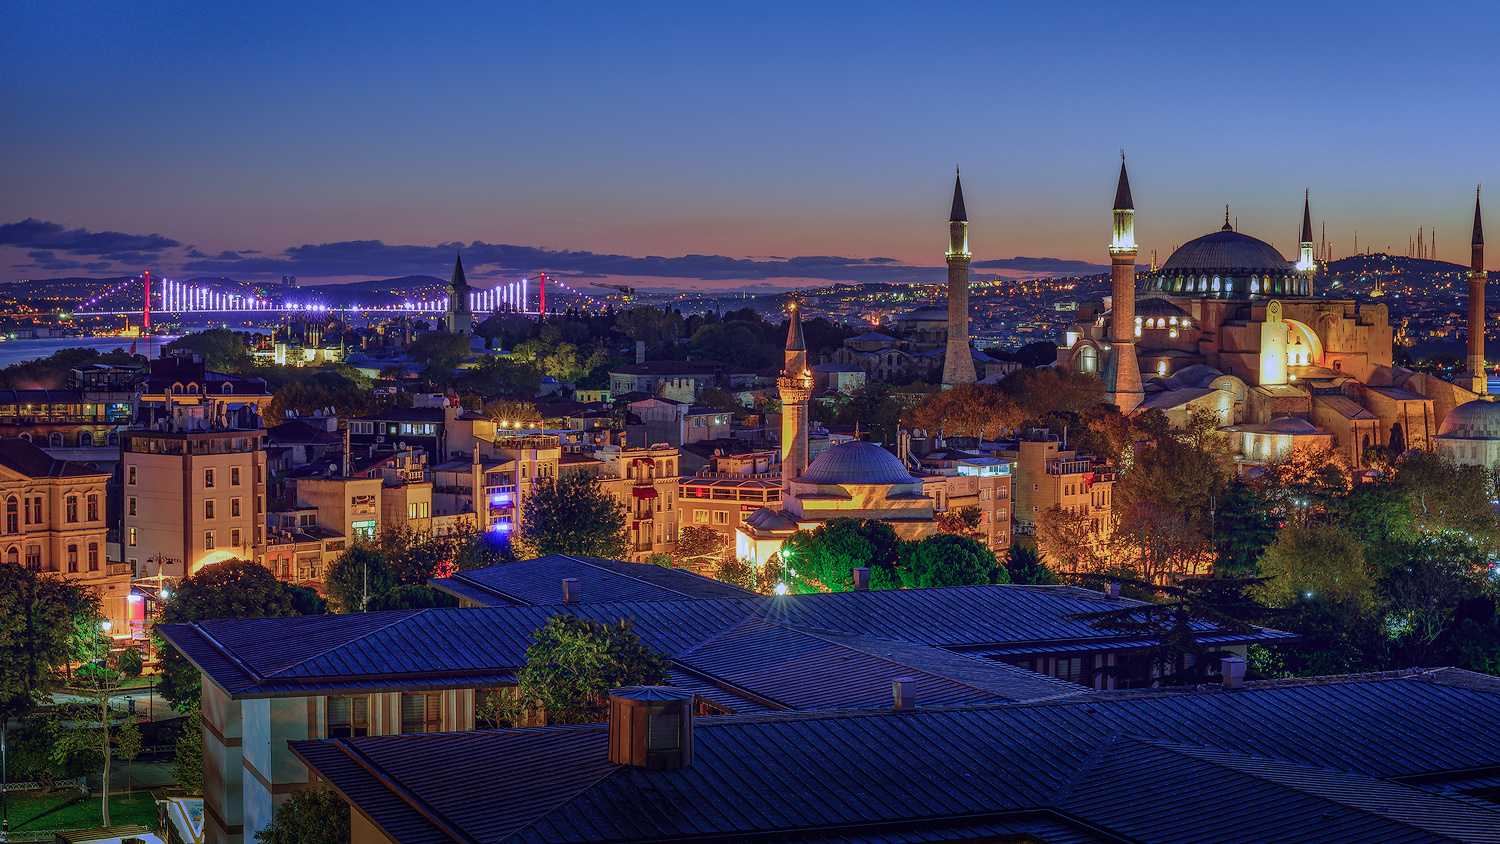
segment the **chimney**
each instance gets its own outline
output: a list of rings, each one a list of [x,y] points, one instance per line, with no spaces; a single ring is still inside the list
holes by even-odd
[[[856,567],[851,570],[853,586],[854,591],[858,591],[862,592],[869,591],[869,578],[870,572],[869,568],[863,567]]]
[[[1120,599],[1121,588],[1121,584],[1117,582],[1108,584],[1107,589],[1105,594],[1109,599],[1116,600]]]
[[[636,364],[643,364],[646,359],[646,345],[644,340],[636,340],[635,355],[635,360]]]
[[[902,677],[893,680],[893,699],[894,709],[907,711],[916,709],[916,678]]]
[[[693,753],[693,712],[695,696],[690,691],[668,686],[638,686],[614,689],[609,692],[609,762],[654,770],[673,770],[691,766]]]
[[[580,592],[580,582],[578,578],[564,578],[562,582],[563,586],[564,603],[578,603]]]
[[[1223,685],[1224,690],[1237,690],[1243,687],[1244,677],[1246,664],[1244,659],[1236,657],[1226,657],[1220,660]]]

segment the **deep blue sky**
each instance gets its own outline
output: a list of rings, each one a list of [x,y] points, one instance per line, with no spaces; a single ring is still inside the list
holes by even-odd
[[[1494,4],[1296,3],[734,4],[68,3],[15,0],[0,7],[0,244],[0,280],[158,268],[172,273],[383,277],[423,269],[440,275],[454,241],[641,256],[892,258],[905,264],[940,265],[954,163],[962,163],[976,261],[1026,255],[1104,262],[1119,148],[1128,152],[1143,259],[1218,227],[1226,201],[1243,229],[1291,253],[1305,186],[1340,256],[1359,244],[1405,252],[1407,234],[1437,226],[1441,258],[1465,261],[1474,183],[1500,184],[1493,40],[1500,16]],[[698,273],[689,262],[643,262],[626,271],[612,258],[599,269],[678,285],[691,276],[733,277],[743,262]],[[480,248],[495,259],[475,275],[566,265],[587,273],[592,259]],[[866,265],[826,262],[784,270],[809,279],[878,277]],[[763,261],[743,274],[755,280],[783,272]],[[345,243],[377,240],[406,250]]]

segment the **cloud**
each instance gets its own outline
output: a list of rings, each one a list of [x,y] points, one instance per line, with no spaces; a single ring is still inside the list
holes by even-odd
[[[155,253],[180,246],[178,242],[157,234],[135,235],[108,231],[95,233],[82,228],[68,229],[59,224],[28,218],[18,223],[0,224],[0,246],[11,246],[41,250],[57,250],[72,255],[86,256],[91,255],[110,260],[130,260],[130,258],[117,256],[140,256],[144,253]]]
[[[1005,269],[1059,275],[1092,275],[1110,269],[1105,265],[1094,264],[1084,261],[1049,258],[1036,258],[1019,256],[1015,258],[978,261],[971,263],[971,269]]]

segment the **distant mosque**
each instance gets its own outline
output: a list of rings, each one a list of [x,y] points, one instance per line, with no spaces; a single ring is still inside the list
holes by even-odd
[[[1127,172],[1122,160],[1113,211],[1111,295],[1107,301],[1082,302],[1058,347],[1057,365],[1103,377],[1108,399],[1126,413],[1158,408],[1180,426],[1195,409],[1210,409],[1241,447],[1241,462],[1253,465],[1284,456],[1291,447],[1334,440],[1358,469],[1365,447],[1390,444],[1395,434],[1410,448],[1440,447],[1457,433],[1444,423],[1459,406],[1479,401],[1459,416],[1494,419],[1486,424],[1465,423],[1463,429],[1500,433],[1500,406],[1488,401],[1484,364],[1484,271],[1482,226],[1477,196],[1469,288],[1469,350],[1466,373],[1456,384],[1393,365],[1393,333],[1386,306],[1325,295],[1317,291],[1309,197],[1305,196],[1299,259],[1292,263],[1268,243],[1234,230],[1227,217],[1221,229],[1183,244],[1156,270],[1137,278],[1133,204]]]

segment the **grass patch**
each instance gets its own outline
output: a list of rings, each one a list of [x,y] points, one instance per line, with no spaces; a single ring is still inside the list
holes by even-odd
[[[44,830],[85,829],[103,826],[99,796],[85,797],[76,791],[69,790],[50,794],[9,794],[11,827],[13,831]],[[110,798],[111,820],[114,824],[141,824],[156,829],[158,815],[155,801],[149,793],[143,791],[132,795],[114,794]]]

